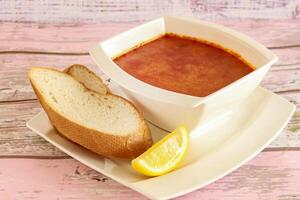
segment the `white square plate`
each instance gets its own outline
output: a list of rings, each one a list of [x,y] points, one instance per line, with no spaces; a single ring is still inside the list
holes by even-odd
[[[224,116],[216,116],[216,122],[203,127],[199,131],[190,133],[191,144],[186,157],[181,166],[176,170],[168,174],[159,177],[149,178],[138,174],[132,170],[129,160],[108,159],[98,155],[66,139],[59,134],[57,132],[50,123],[44,111],[38,114],[27,123],[27,126],[49,142],[54,145],[67,154],[83,163],[93,169],[109,177],[126,186],[131,188],[152,199],[167,199],[176,197],[187,193],[202,187],[222,177],[236,169],[255,156],[273,140],[282,130],[287,124],[295,109],[295,106],[277,95],[264,89],[259,87],[251,95],[235,112]],[[163,136],[167,133],[157,127],[149,124],[155,141]],[[111,91],[122,95],[116,86]]]

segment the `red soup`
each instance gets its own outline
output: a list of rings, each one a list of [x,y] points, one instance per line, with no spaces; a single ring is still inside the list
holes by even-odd
[[[142,81],[157,87],[176,92],[195,96],[204,97],[214,92],[239,79],[254,70],[252,66],[241,59],[238,55],[226,50],[221,47],[207,42],[196,40],[192,38],[178,36],[173,34],[168,34],[140,46],[114,59],[115,62],[125,71],[136,78]]]

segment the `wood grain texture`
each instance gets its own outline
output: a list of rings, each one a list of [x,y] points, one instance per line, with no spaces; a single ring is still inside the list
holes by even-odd
[[[55,147],[44,140],[35,133],[26,128],[26,122],[30,119],[42,109],[36,100],[24,102],[23,101],[11,103],[4,103],[0,104],[0,116],[5,116],[0,119],[0,158],[7,157],[31,157],[35,156],[40,157],[50,157],[54,158],[67,156]],[[272,150],[272,148],[281,148],[282,151],[286,147],[300,147],[299,142],[300,138],[299,131],[299,126],[300,116],[298,111],[294,116],[286,128],[268,147],[266,151]],[[289,94],[283,94],[286,99],[293,98],[293,93]],[[298,108],[300,108],[298,100]]]
[[[0,103],[0,157],[30,157],[34,156],[51,157],[59,157],[66,156],[65,154],[33,132],[26,127],[26,122],[33,116],[39,112],[41,108],[36,99],[32,101],[23,101],[11,103]]]
[[[72,159],[17,159],[0,159],[0,196],[5,199],[12,199],[16,200],[27,199],[41,199],[45,200],[60,199],[69,199],[76,200],[87,199],[91,200],[102,199],[147,199],[126,187],[121,185],[97,172]],[[292,200],[298,200],[300,197],[299,185],[300,181],[300,175],[299,152],[288,151],[290,152],[264,152],[237,170],[212,184],[181,197],[177,198],[178,200],[199,199],[228,199],[232,200],[265,199]],[[174,184],[181,184],[179,180]],[[21,171],[19,166],[23,166]],[[292,179],[290,177],[299,177]]]
[[[62,69],[75,63],[85,64],[83,65],[91,66],[94,71],[102,74],[99,69],[97,69],[91,58],[88,56],[78,56],[70,55],[72,56],[50,55],[28,54],[0,54],[0,62],[2,65],[0,68],[0,102],[15,101],[25,100],[32,99],[36,99],[36,98],[31,88],[27,75],[29,68],[35,66],[43,66],[54,67],[60,69]]]
[[[5,53],[24,51],[31,52],[46,52],[88,54],[88,50],[100,41],[104,40],[123,31],[138,25],[142,23],[106,23],[84,24],[40,24],[12,23],[0,22],[1,33],[0,36],[0,52]],[[286,49],[291,46],[296,46],[291,51],[295,48],[300,48],[300,36],[299,20],[248,20],[250,19],[242,20],[234,19],[236,20],[219,20],[218,23],[241,32],[255,39],[270,48],[276,49],[275,51],[281,52],[282,48]],[[280,64],[292,64],[286,61]]]
[[[2,67],[0,68],[1,72],[6,79],[2,79],[1,96],[0,100],[7,100],[11,99],[20,100],[19,96],[25,95],[24,99],[32,97],[26,95],[27,89],[22,87],[28,85],[25,74],[29,66],[38,65],[44,65],[48,63],[53,66],[64,66],[75,62],[71,57],[76,55],[76,62],[84,62],[93,66],[93,62],[86,58],[88,54],[88,50],[99,41],[133,26],[136,25],[131,23],[123,24],[113,24],[111,23],[87,25],[46,25],[24,24],[0,23],[3,31],[0,37],[0,56]],[[220,22],[227,26],[234,28],[256,39],[272,49],[279,57],[279,62],[272,67],[272,71],[277,74],[280,73],[289,73],[290,76],[297,77],[300,60],[300,34],[299,21],[295,20],[285,21],[247,20],[249,21]],[[265,81],[268,88],[273,89],[277,92],[283,92],[278,85]],[[23,78],[17,83],[9,83],[15,78],[9,76],[13,76]],[[299,83],[291,77],[292,85],[294,91]],[[53,62],[59,55],[64,56],[57,62]],[[21,68],[22,72],[18,71],[20,65],[27,65]],[[18,59],[19,55],[24,55],[24,59]],[[35,54],[41,54],[41,56],[34,57]],[[9,73],[7,68],[14,71]],[[11,93],[15,94],[12,98]],[[7,71],[8,75],[4,75]]]
[[[134,26],[134,23],[117,24],[111,23],[87,25],[89,24],[77,25],[55,25],[51,24],[47,25],[25,24],[1,23],[3,34],[0,34],[0,48],[2,52],[0,55],[0,101],[4,109],[0,110],[0,113],[10,113],[0,122],[2,134],[0,134],[0,154],[12,156],[51,156],[55,157],[65,156],[60,151],[53,147],[30,131],[26,130],[25,123],[32,116],[38,112],[39,108],[38,104],[34,101],[27,101],[36,99],[27,78],[27,72],[30,66],[52,66],[61,69],[74,63],[80,63],[89,66],[99,75],[107,79],[96,66],[87,54],[88,49],[100,40],[102,40],[110,36]],[[280,61],[273,66],[262,83],[263,86],[287,98],[297,105],[297,111],[288,126],[283,132],[269,147],[300,147],[300,112],[299,108],[300,100],[300,84],[299,80],[300,58],[300,47],[289,47],[300,44],[299,38],[300,30],[297,21],[293,20],[286,21],[250,20],[244,22],[238,21],[220,22],[228,26],[232,27],[253,37],[267,46],[272,47],[274,52],[279,56]],[[22,111],[24,120],[15,120]],[[27,108],[19,112],[19,107]],[[57,52],[57,54],[49,54],[46,52]],[[6,49],[10,49],[8,53],[3,53]],[[30,137],[33,144],[28,143]],[[34,50],[37,53],[29,53]],[[72,55],[78,53],[84,55]],[[21,151],[22,147],[27,150]],[[283,32],[288,29],[292,31]],[[20,53],[13,53],[16,51],[20,51]],[[25,54],[21,52],[30,52]]]
[[[233,1],[227,0],[182,0],[164,1],[154,0],[150,1],[144,0],[114,0],[98,1],[94,0],[86,1],[78,1],[74,0],[68,1],[51,0],[53,1],[40,0],[36,1],[24,0],[15,0],[11,1],[1,0],[0,18],[2,21],[21,22],[30,22],[49,23],[58,22],[62,23],[93,22],[107,22],[116,21],[120,22],[137,21],[142,21],[147,20],[165,15],[179,15],[192,16],[208,20],[230,19],[234,18],[277,19],[299,19],[300,13],[300,4],[298,0],[257,0],[253,1],[237,0]]]
[[[26,75],[28,68],[13,62],[12,66],[17,67],[22,70],[15,71],[10,69],[10,67],[3,71],[3,76],[0,80],[0,85],[11,89],[0,92],[2,100],[4,99],[0,105],[0,127],[0,156],[48,156],[59,157],[64,155],[64,154],[25,127],[26,121],[39,112],[41,108],[35,98],[36,98],[28,82]],[[297,105],[297,110],[287,128],[282,133],[269,147],[300,147],[300,141],[299,127],[300,121],[300,96],[298,92],[286,92],[281,95]],[[73,63],[73,56],[57,56],[35,55],[14,55],[7,58],[22,64],[28,62],[34,61],[33,65],[41,65],[44,63],[60,63],[59,67],[55,64],[53,65],[60,69]],[[81,57],[76,59],[81,63],[91,67],[95,72],[101,75],[101,71],[94,65],[89,57]],[[265,86],[276,88],[284,87],[284,81],[280,82],[275,86],[276,82],[271,84],[272,80],[267,77],[265,80],[269,85]],[[291,77],[287,76],[285,80],[288,88]],[[295,75],[293,80],[297,81],[298,79]],[[10,82],[10,85],[4,85]],[[268,73],[272,75],[272,71]]]
[[[74,63],[80,63],[90,67],[94,71],[105,79],[108,79],[93,62],[89,55],[83,56],[76,56],[76,61],[73,55],[55,55],[25,54],[0,54],[0,63],[3,63],[0,69],[0,102],[7,101],[15,101],[31,99],[36,99],[28,80],[27,73],[30,67],[37,66],[48,66],[62,69]],[[275,92],[280,93],[299,92],[300,88],[300,82],[299,78],[300,74],[300,65],[297,64],[293,65],[286,64],[288,65],[273,66],[262,83],[263,86]],[[296,103],[297,99],[295,99]],[[299,52],[300,54],[300,47]]]
[[[88,66],[99,75],[107,79],[96,66],[88,55],[88,49],[100,41],[140,23],[108,23],[86,24],[19,24],[0,22],[1,33],[0,38],[0,199],[99,199],[143,199],[144,197],[71,159],[65,154],[25,127],[25,123],[41,109],[27,79],[27,72],[30,66],[51,66],[61,69],[75,63],[80,63]],[[300,84],[299,80],[300,62],[300,29],[298,15],[292,20],[242,20],[238,19],[226,21],[221,19],[220,23],[245,33],[271,48],[279,57],[280,61],[273,66],[263,82],[263,86],[273,91],[297,105],[297,110],[289,124],[281,134],[264,152],[244,166],[223,179],[200,190],[179,198],[180,199],[264,199],[299,200],[300,168],[299,160],[300,134]],[[272,9],[277,6],[279,10],[287,5],[294,5],[296,1],[255,1],[255,4],[268,5]],[[201,1],[192,1],[201,7]],[[19,1],[19,5],[23,5],[25,1]],[[228,6],[224,5],[223,9],[228,10]],[[0,9],[0,16],[4,12]],[[244,9],[236,7],[231,9]]]

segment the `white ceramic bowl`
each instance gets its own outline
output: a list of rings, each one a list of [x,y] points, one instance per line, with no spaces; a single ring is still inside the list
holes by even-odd
[[[137,105],[143,112],[147,120],[164,129],[171,131],[179,125],[184,124],[192,131],[215,122],[215,121],[231,114],[238,106],[259,84],[273,63],[275,63],[278,59],[274,54],[262,45],[250,38],[240,33],[220,25],[187,18],[167,16],[162,18],[157,19],[129,30],[107,40],[102,42],[90,50],[90,54],[96,63],[104,73],[120,86],[127,97]],[[189,36],[206,40],[218,44],[239,54],[246,60],[256,67],[256,70],[227,86],[205,97],[197,97],[174,92],[163,89],[150,85],[135,78],[120,68],[112,59],[127,50],[139,44],[165,33],[172,33]]]

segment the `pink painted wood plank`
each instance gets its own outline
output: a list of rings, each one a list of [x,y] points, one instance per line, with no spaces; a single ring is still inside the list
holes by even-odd
[[[0,51],[12,51],[16,50],[37,51],[64,52],[87,53],[89,49],[100,41],[122,32],[142,23],[141,22],[123,23],[105,23],[83,24],[36,24],[12,23],[0,22],[0,27],[1,31],[0,38]],[[296,45],[300,45],[300,37],[298,37],[300,33],[299,20],[251,20],[220,20],[216,22],[237,30],[250,36],[269,47]]]
[[[4,63],[0,67],[0,101],[10,101],[19,100],[34,99],[36,98],[33,92],[27,76],[27,73],[30,67],[37,66],[43,66],[54,67],[58,69],[63,69],[75,63],[82,64],[92,68],[94,72],[99,74],[103,74],[100,70],[92,60],[90,56],[82,56],[66,55],[68,56],[55,55],[17,54],[0,54],[0,63]]]
[[[33,132],[26,127],[25,123],[41,110],[41,107],[36,100],[23,102],[23,101],[12,103],[0,104],[0,158],[4,156],[15,157],[54,157],[52,158],[65,156],[65,154]],[[300,147],[300,134],[299,130],[300,120],[300,97],[299,93],[286,93],[281,95],[287,99],[294,102],[298,108],[296,112],[286,128],[282,132],[268,147],[270,148],[285,147]]]
[[[0,157],[21,157],[25,156],[30,157],[58,157],[67,156],[65,154],[54,146],[47,142],[37,134],[32,131],[26,127],[26,122],[30,119],[35,115],[41,111],[41,107],[37,100],[33,101],[21,102],[2,104],[0,102]]]
[[[100,75],[104,75],[95,64],[89,55],[83,56],[76,56],[70,55],[66,56],[56,55],[16,54],[0,54],[0,63],[4,63],[0,68],[0,101],[5,101],[29,99],[35,98],[35,96],[28,81],[27,72],[31,66],[46,66],[55,67],[59,69],[62,69],[72,64],[77,63],[84,64]],[[298,77],[300,76],[300,64],[295,65],[273,66],[261,85],[275,92],[281,92],[295,90],[300,90],[300,81]],[[299,57],[299,63],[300,61],[300,47],[294,57],[290,59],[290,62],[296,62],[297,56]],[[289,56],[288,51],[282,55],[282,57]]]
[[[54,160],[32,159],[0,159],[0,195],[1,199],[41,199],[45,200],[60,199],[87,199],[91,200],[106,199],[145,199],[141,195],[123,186],[95,171],[72,159],[58,159]],[[195,199],[222,199],[227,200],[270,199],[286,199],[293,200],[300,199],[300,168],[299,151],[290,151],[286,152],[263,152],[245,165],[218,181],[203,188],[178,198],[182,200]],[[181,184],[179,180],[174,184]]]
[[[90,0],[86,2],[73,0],[65,1],[53,1],[37,0],[33,3],[30,1],[23,1],[11,0],[9,1],[3,1],[1,5],[3,9],[0,10],[0,18],[6,21],[29,22],[38,22],[42,23],[57,22],[63,23],[66,22],[88,22],[111,21],[139,21],[148,20],[163,15],[170,14],[194,16],[204,19],[214,20],[218,19],[247,18],[263,18],[276,19],[299,18],[300,13],[298,0],[269,0],[249,1],[237,0],[233,1],[225,0],[212,0],[208,1],[198,0],[181,0],[163,1],[133,0],[108,0],[104,1]]]
[[[12,23],[0,22],[0,27],[3,32],[0,35],[0,51],[17,50],[37,51],[48,52],[46,51],[55,52],[63,52],[88,53],[89,49],[100,41],[110,37],[141,23],[109,23],[87,24],[34,24]]]

